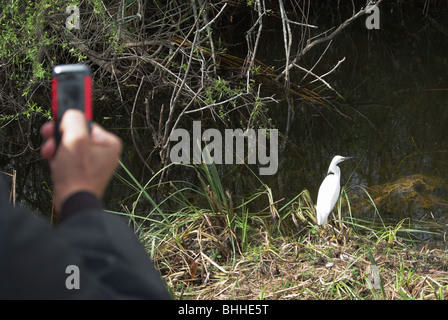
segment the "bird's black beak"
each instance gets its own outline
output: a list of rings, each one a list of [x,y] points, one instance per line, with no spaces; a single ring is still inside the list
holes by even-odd
[[[353,156],[349,156],[351,157],[344,157],[344,161],[347,160],[357,158]]]

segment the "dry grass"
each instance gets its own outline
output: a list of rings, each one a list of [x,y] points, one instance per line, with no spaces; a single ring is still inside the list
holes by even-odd
[[[244,252],[233,252],[229,246],[230,233],[223,230],[212,235],[208,219],[204,217],[197,228],[187,228],[180,238],[165,238],[153,258],[163,274],[176,299],[444,299],[448,297],[448,270],[447,255],[445,251],[424,246],[419,250],[397,238],[391,241],[375,232],[363,234],[355,234],[344,224],[342,230],[332,225],[325,231],[309,226],[300,236],[273,236],[261,223],[251,236],[252,240]],[[381,278],[376,280],[373,278],[372,265],[377,266]]]

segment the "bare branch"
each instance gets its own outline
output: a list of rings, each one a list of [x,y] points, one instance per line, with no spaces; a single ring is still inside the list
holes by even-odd
[[[305,69],[306,68],[299,66],[301,65],[294,64],[295,67],[299,68],[299,69],[304,71],[313,76],[318,80],[320,81],[331,90],[336,93],[339,97],[342,97],[330,84],[323,79],[324,78],[315,74],[309,70]],[[345,60],[345,59],[346,58],[342,59]],[[338,64],[339,66],[339,63]]]
[[[355,14],[351,17],[346,20],[337,28],[333,32],[328,35],[308,43],[305,48],[300,51],[291,63],[287,64],[284,71],[276,77],[277,82],[281,77],[285,77],[290,69],[310,50],[317,45],[331,40],[354,21],[366,13],[368,6],[374,4],[378,6],[383,0],[378,1],[370,1],[366,6],[362,8]]]
[[[228,4],[226,2],[224,5],[215,17],[203,27],[197,31],[195,31],[199,33],[201,32],[208,28],[210,25],[214,23],[219,16],[223,13],[225,8],[226,8]]]

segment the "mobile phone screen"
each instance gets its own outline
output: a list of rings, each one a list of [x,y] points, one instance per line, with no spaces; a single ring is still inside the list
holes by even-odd
[[[91,73],[88,66],[80,64],[69,64],[67,65],[58,65],[53,68],[52,89],[52,107],[53,117],[55,121],[55,135],[57,147],[59,145],[61,137],[59,130],[59,124],[65,112],[69,109],[76,109],[82,111],[84,114],[90,131],[90,122],[93,117],[91,98],[92,91],[91,86]]]
[[[84,65],[77,64],[73,65],[60,65],[53,68],[52,91],[52,101],[53,117],[56,122],[60,121],[66,110],[71,109],[77,109],[85,113],[86,120],[92,120],[91,89],[91,73],[89,67]]]

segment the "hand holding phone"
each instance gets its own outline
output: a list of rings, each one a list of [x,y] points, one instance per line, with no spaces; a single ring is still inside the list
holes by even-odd
[[[69,196],[80,191],[87,191],[92,193],[100,199],[117,165],[121,150],[121,142],[118,137],[92,122],[91,79],[91,73],[88,67],[83,65],[62,65],[53,67],[52,92],[52,109],[54,121],[44,124],[41,129],[41,134],[46,140],[41,149],[41,156],[49,161],[53,186],[53,195],[56,212],[60,212],[62,205]]]

